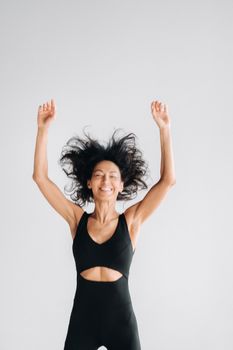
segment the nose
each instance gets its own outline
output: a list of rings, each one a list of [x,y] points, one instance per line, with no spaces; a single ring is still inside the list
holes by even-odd
[[[105,183],[108,179],[108,175],[104,175],[103,178],[103,180]]]
[[[106,177],[104,177],[102,182],[105,186],[110,185],[110,182],[108,178]]]
[[[101,183],[105,186],[110,186],[110,183],[106,180],[107,181],[104,181]]]

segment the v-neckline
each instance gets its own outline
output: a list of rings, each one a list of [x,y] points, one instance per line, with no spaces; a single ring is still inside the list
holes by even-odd
[[[118,219],[117,225],[114,232],[110,238],[105,241],[101,243],[96,242],[91,236],[88,231],[87,225],[89,216],[93,213],[87,213],[86,222],[86,233],[90,241],[94,243],[94,244],[98,246],[102,246],[113,240],[116,235],[117,237],[117,233],[119,226],[120,222],[120,218],[122,214],[119,214]]]

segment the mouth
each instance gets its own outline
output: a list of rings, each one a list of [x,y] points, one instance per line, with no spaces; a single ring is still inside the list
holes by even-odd
[[[101,191],[104,192],[108,193],[112,192],[112,189],[110,188],[100,188]]]

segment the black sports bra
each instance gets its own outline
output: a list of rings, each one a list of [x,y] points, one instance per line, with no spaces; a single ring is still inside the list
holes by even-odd
[[[85,211],[81,217],[77,227],[75,236],[73,240],[72,248],[77,271],[79,273],[89,268],[97,266],[102,266],[111,268],[120,272],[128,279],[130,267],[135,249],[133,251],[133,247],[124,213],[119,214],[117,226],[113,235],[106,241],[102,243],[98,243],[93,240],[89,234],[87,228],[87,219],[92,214]]]

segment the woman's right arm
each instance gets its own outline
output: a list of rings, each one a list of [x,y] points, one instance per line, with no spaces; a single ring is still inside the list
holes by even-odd
[[[78,206],[74,203],[67,199],[55,183],[51,181],[48,175],[47,149],[48,133],[49,126],[51,121],[55,119],[55,105],[53,100],[51,100],[51,104],[47,103],[39,107],[37,120],[38,124],[38,129],[37,133],[35,150],[34,157],[34,169],[32,177],[38,186],[38,187],[44,196],[50,204],[68,223],[72,232],[76,225],[84,211],[81,207]]]

